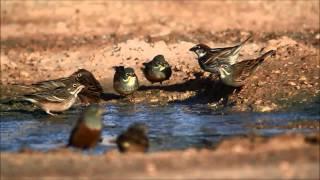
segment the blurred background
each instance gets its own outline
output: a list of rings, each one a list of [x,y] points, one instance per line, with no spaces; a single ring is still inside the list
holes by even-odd
[[[319,3],[317,0],[313,1],[206,1],[151,1],[92,1],[50,1],[34,0],[22,1],[1,1],[1,32],[1,38],[50,34],[51,35],[63,35],[67,36],[91,33],[92,34],[105,34],[116,33],[117,35],[130,34],[142,35],[147,34],[151,36],[163,35],[175,32],[183,33],[198,30],[213,32],[229,29],[239,29],[257,31],[294,30],[305,28],[319,28]]]

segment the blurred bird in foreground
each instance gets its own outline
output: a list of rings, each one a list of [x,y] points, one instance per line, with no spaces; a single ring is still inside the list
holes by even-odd
[[[267,57],[275,55],[275,51],[274,50],[270,50],[259,57],[255,59],[247,60],[242,61],[232,65],[228,64],[224,64],[220,65],[219,69],[219,73],[221,81],[226,85],[234,87],[239,87],[244,85],[248,77],[250,77],[256,69]]]
[[[127,96],[133,93],[139,88],[139,84],[138,79],[133,69],[129,67],[127,68],[126,68],[123,66],[115,66],[114,68],[116,72],[115,71],[113,82],[113,86],[115,90],[116,91],[121,95]]]
[[[86,108],[80,116],[74,128],[73,129],[69,138],[69,141],[67,146],[70,146],[82,149],[87,149],[95,147],[101,140],[102,124],[102,115],[104,111],[104,110],[97,105],[90,105],[90,106]]]
[[[152,61],[145,63],[142,64],[145,66],[142,70],[145,76],[151,83],[154,83],[159,82],[161,85],[163,81],[168,80],[171,76],[172,72],[171,67],[167,61],[165,59],[163,55],[158,55],[154,57]]]
[[[117,137],[116,142],[117,145],[120,152],[124,153],[137,152],[147,152],[147,151],[149,147],[149,142],[147,134],[147,128],[145,124],[137,123],[133,123],[135,124],[130,125],[128,129]]]
[[[251,36],[245,40],[237,45],[229,47],[217,48],[211,48],[208,46],[204,44],[198,44],[190,49],[190,51],[194,52],[198,57],[198,62],[201,68],[205,71],[213,73],[218,73],[218,67],[222,64],[227,64],[231,65],[236,63],[239,55],[239,53],[242,47],[251,37]]]
[[[39,82],[31,85],[17,85],[18,87],[26,89],[26,93],[31,93],[49,91],[53,90],[57,88],[65,87],[77,82],[85,86],[84,88],[79,95],[78,95],[82,103],[88,104],[93,103],[98,103],[100,100],[100,96],[103,91],[102,87],[98,81],[94,76],[92,73],[87,70],[83,69],[79,69],[79,70],[75,72],[68,77],[61,78],[52,80],[44,81]]]
[[[75,84],[70,84],[65,87],[61,87],[56,89],[42,92],[38,92],[23,96],[18,98],[19,99],[31,102],[32,103],[44,110],[47,114],[54,115],[56,115],[50,112],[60,112],[64,111],[68,109],[74,104],[76,100],[78,95],[84,87],[85,86],[78,83],[73,83]]]

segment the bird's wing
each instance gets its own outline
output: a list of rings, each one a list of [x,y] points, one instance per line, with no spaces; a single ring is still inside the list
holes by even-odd
[[[228,63],[229,64],[234,64],[239,54],[239,51],[241,46],[238,45],[233,47],[217,48],[211,49],[210,52],[211,58],[208,58],[207,61],[203,62],[207,65],[210,65],[215,63],[215,61]]]
[[[62,87],[65,87],[73,82],[71,78],[59,78],[59,79],[44,81],[33,84],[32,85],[33,87],[41,89],[51,90]]]
[[[237,45],[229,47],[217,48],[213,48],[208,51],[212,54],[213,58],[207,59],[209,60],[204,63],[206,64],[210,64],[214,63],[211,61],[222,61],[229,64],[235,64],[237,59],[239,55],[239,53],[243,45],[250,39],[251,39],[251,36],[249,36],[249,37]]]
[[[14,84],[14,87],[19,88],[23,94],[28,94],[41,92],[45,91],[52,90],[63,87],[65,87],[70,84],[73,83],[72,79],[66,78],[61,78],[59,79],[51,80],[38,82],[30,85],[16,84]]]
[[[233,65],[232,64],[233,74],[234,79],[238,81],[242,81],[244,80],[252,74],[255,70],[265,59],[266,58],[275,54],[275,52],[274,50],[270,50],[259,57],[255,59],[247,60],[242,61]]]
[[[233,65],[232,64],[233,73],[233,77],[235,81],[243,81],[251,75],[261,62],[256,59],[253,59],[249,60],[245,60],[240,62]]]
[[[57,102],[61,102],[67,99],[70,95],[68,91],[64,88],[59,88],[52,91],[47,91],[35,93],[28,95],[26,95],[23,97],[35,99],[39,101],[44,101]]]
[[[34,93],[36,94],[26,95],[23,97],[26,99],[34,99],[38,101],[44,101],[57,102],[61,102],[65,100],[66,99],[62,99],[56,96],[53,96],[49,94],[45,93]]]

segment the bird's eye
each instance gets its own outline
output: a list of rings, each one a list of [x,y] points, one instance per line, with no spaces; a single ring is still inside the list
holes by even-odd
[[[227,68],[229,66],[224,64],[220,66],[222,66],[222,68]]]
[[[77,84],[73,84],[74,89],[76,86],[77,88]]]
[[[82,75],[80,72],[78,75],[77,73],[77,77],[81,77]]]

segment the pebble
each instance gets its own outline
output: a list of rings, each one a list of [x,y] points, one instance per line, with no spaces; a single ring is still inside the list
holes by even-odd
[[[298,79],[301,81],[306,81],[308,79],[304,76],[302,76]]]
[[[272,73],[277,74],[281,73],[280,72],[280,70],[274,70],[276,71],[272,70]]]
[[[22,71],[20,72],[21,76],[28,77],[29,77],[29,73],[25,72],[26,71]]]
[[[257,85],[261,87],[262,86],[266,84],[266,82],[258,82],[258,84]]]
[[[287,83],[292,86],[296,86],[296,83],[290,81],[290,82]]]

